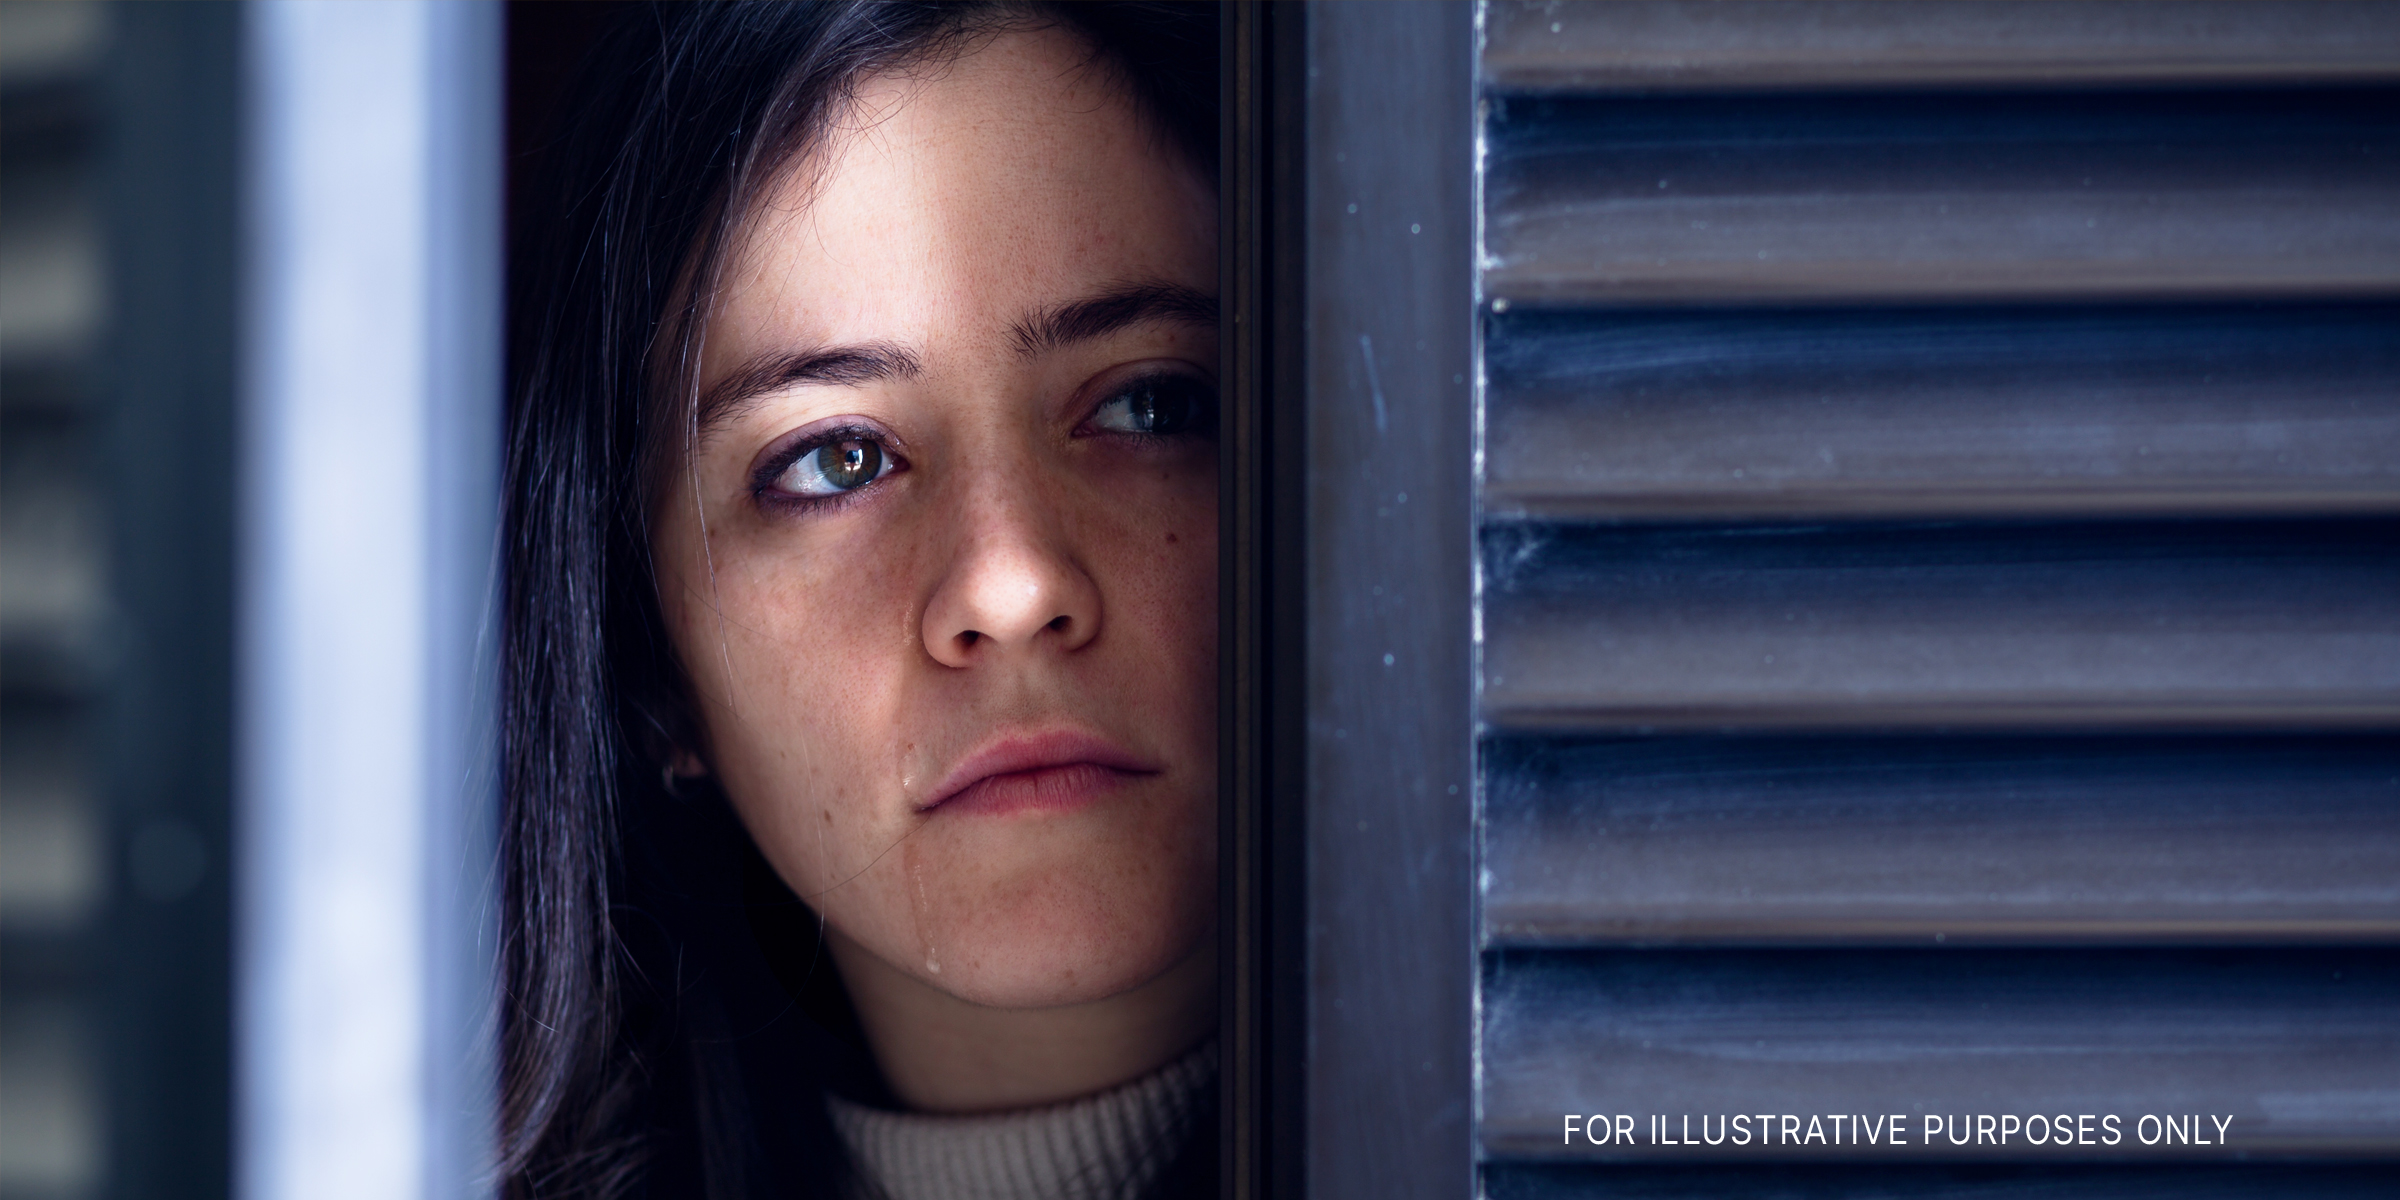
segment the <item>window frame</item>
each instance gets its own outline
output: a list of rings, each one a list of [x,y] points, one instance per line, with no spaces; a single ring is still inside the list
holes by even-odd
[[[1221,653],[1224,1196],[1459,1197],[1473,1194],[1474,936],[1473,363],[1474,7],[1441,5],[1227,5],[1224,31],[1223,284],[1225,315]]]

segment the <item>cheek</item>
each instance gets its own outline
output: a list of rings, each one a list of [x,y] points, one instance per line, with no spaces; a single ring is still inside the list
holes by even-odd
[[[1116,537],[1115,566],[1122,619],[1137,626],[1154,653],[1174,664],[1180,688],[1152,688],[1165,700],[1202,702],[1213,715],[1218,599],[1218,522],[1214,457],[1209,458],[1205,472],[1190,468],[1152,474],[1146,481],[1142,504],[1125,509],[1136,518],[1126,522]]]
[[[896,834],[881,799],[901,788],[908,747],[903,722],[894,718],[918,650],[908,563],[839,542],[800,552],[744,544],[738,533],[713,536],[714,587],[698,594],[712,603],[692,604],[676,642],[694,682],[708,735],[710,764],[768,858],[803,897],[820,895],[861,871]]]

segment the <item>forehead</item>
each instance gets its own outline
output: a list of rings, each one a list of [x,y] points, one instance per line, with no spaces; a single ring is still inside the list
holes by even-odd
[[[887,340],[927,346],[998,339],[1025,311],[1133,279],[1159,280],[1214,291],[1214,198],[1199,176],[1136,111],[1129,96],[1079,40],[1059,30],[1003,32],[939,67],[866,79],[819,154],[791,169],[754,212],[739,240],[703,367],[704,375],[763,351],[795,343]]]

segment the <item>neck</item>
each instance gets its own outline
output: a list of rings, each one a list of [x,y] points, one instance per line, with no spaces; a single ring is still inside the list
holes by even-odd
[[[1043,1106],[1102,1091],[1158,1070],[1206,1036],[1215,1026],[1217,994],[1213,939],[1161,975],[1127,992],[1090,1002],[1037,1009],[997,1009],[962,1000],[896,968],[831,928],[826,942],[855,1007],[873,1055],[894,1095],[913,1112],[980,1113]]]

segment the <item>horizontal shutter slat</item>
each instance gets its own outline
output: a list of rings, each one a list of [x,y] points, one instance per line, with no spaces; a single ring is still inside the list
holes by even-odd
[[[2388,1166],[2372,1163],[2213,1162],[2194,1164],[2159,1163],[2127,1167],[2019,1163],[1815,1163],[1783,1161],[1768,1166],[1518,1163],[1494,1164],[1485,1170],[1488,1200],[1550,1200],[1599,1195],[1615,1200],[1961,1200],[2389,1200]]]
[[[1630,2],[1591,5],[1512,0],[1488,6],[1483,70],[1488,83],[1501,89],[1644,90],[2168,84],[2239,84],[2259,80],[2345,82],[2400,79],[2400,6],[2383,3],[2087,3],[1930,0],[1833,4]]]
[[[2232,1118],[2226,1144],[2133,1147],[2152,1159],[2288,1153],[2365,1157],[2400,1152],[2400,1047],[2390,1035],[2400,1017],[2400,961],[2388,950],[2189,951],[2048,949],[2035,951],[1642,951],[1496,955],[1486,967],[1486,1149],[1522,1158],[1807,1158],[1941,1156],[2042,1160],[2069,1152],[2053,1146],[1923,1143],[1920,1115],[2118,1113],[2128,1126],[2142,1114],[2215,1114]],[[1682,1114],[1713,1114],[1897,1113],[1909,1114],[1910,1144],[1770,1148],[1652,1145],[1604,1146],[1564,1141],[1562,1114],[1604,1112]]]
[[[1487,751],[1485,941],[1496,946],[1716,943],[1914,944],[2400,940],[2400,743],[2388,738],[1735,739],[1695,737],[1570,742],[1512,738]]]
[[[2289,311],[2199,307],[2080,310],[2003,308],[1691,313],[1513,314],[1496,321],[1489,358],[1486,511],[1493,514],[1592,519],[1706,520],[1817,517],[2400,513],[2400,308],[2299,306]]]
[[[1647,99],[1496,99],[1487,171],[1486,290],[1500,304],[1701,304],[2355,298],[2400,295],[2400,110],[2384,92],[2297,92],[2042,96],[1736,98],[1690,102],[1663,124]]]
[[[1816,527],[1709,530],[1524,527],[1505,536],[1487,532],[1484,715],[1499,728],[1787,727],[2400,726],[2400,532],[2380,521],[2293,529],[2279,524]]]

